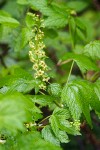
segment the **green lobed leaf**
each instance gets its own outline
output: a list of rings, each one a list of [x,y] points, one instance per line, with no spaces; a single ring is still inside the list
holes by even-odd
[[[22,54],[24,52],[22,51],[28,48],[28,44],[30,40],[31,40],[34,35],[35,34],[31,31],[33,30],[27,27],[25,27],[23,28],[19,31],[18,35],[14,41],[14,50],[17,54],[18,53],[21,51]]]
[[[47,95],[34,95],[36,96],[31,95],[31,97],[29,94],[29,97],[33,102],[41,105],[42,106],[46,106],[52,104],[55,99],[55,97]]]
[[[24,28],[22,29],[21,38],[21,47],[22,49],[25,45],[26,46],[27,43],[29,42],[33,35],[32,31],[28,28]]]
[[[56,136],[54,134],[50,126],[51,125],[48,125],[44,127],[42,131],[42,137],[47,141],[55,145],[56,145],[60,146],[60,142]]]
[[[17,138],[17,143],[16,150],[22,149],[27,150],[32,150],[30,149],[39,150],[56,150],[54,149],[59,150],[61,150],[61,148],[50,143],[45,141],[42,139],[40,134],[38,133],[40,132],[32,132],[28,133],[24,135],[24,134],[18,137]]]
[[[100,101],[100,77],[94,84],[94,89]]]
[[[86,7],[87,9],[88,3],[85,1],[68,1],[67,4],[68,8],[69,6],[70,8],[75,10],[79,12],[85,9]]]
[[[14,18],[18,18],[18,19],[21,18],[22,14],[23,14],[26,8],[22,6],[18,5],[18,3],[16,2],[17,0],[15,1],[10,0],[8,1],[3,5],[2,10],[4,10],[13,16]],[[16,9],[11,9],[11,8],[16,8]],[[0,1],[1,2],[2,0]],[[4,1],[4,0],[3,0]]]
[[[66,7],[63,8],[63,5],[61,8],[58,4],[57,6],[57,3],[55,3],[49,4],[49,1],[47,0],[41,0],[43,1],[39,0],[38,1],[32,0],[34,1],[28,0],[30,5],[31,5],[32,8],[38,10],[45,16],[51,16],[52,18],[52,15],[57,15],[58,13],[62,14],[66,16],[66,14],[64,14],[66,9]]]
[[[96,62],[93,62],[90,58],[86,56],[81,54],[67,53],[60,59],[63,61],[65,61],[69,59],[72,60],[74,60],[79,67],[81,71],[86,72],[88,70],[95,70],[95,71],[99,70],[95,63]]]
[[[24,131],[25,130],[24,123],[30,120],[31,119],[29,113],[28,109],[30,109],[30,102],[27,103],[27,99],[21,94],[17,93],[13,93],[13,94],[0,95],[0,123],[1,121],[0,126],[0,130],[5,129],[6,129],[14,134],[15,134],[19,131],[18,130]],[[31,102],[31,106],[32,108],[32,104]]]
[[[53,83],[48,86],[48,90],[49,94],[54,96],[55,97],[60,97],[62,89],[60,85],[61,84],[55,83]]]
[[[53,3],[47,12],[49,12],[45,15],[48,16],[48,17],[49,18],[45,19],[44,24],[46,27],[50,28],[57,27],[55,28],[64,27],[66,24],[67,26],[68,20],[68,14],[67,10],[66,12],[67,8],[62,6],[63,5],[60,6],[54,3]]]
[[[66,136],[65,140],[67,144],[68,140],[69,142],[68,137],[67,135],[66,132],[69,134],[76,135],[80,135],[79,130],[80,129],[76,129],[75,126],[74,126],[67,120],[69,117],[67,113],[67,117],[66,115],[65,108],[63,112],[63,107],[62,109],[57,111],[57,108],[56,111],[54,109],[53,115],[52,113],[52,117],[51,115],[49,122],[50,120],[51,127],[56,137],[61,141],[63,140],[63,136]],[[61,112],[62,110],[62,114]],[[66,112],[68,113],[68,111]]]
[[[75,19],[77,27],[82,30],[82,31],[86,33],[86,27],[82,19],[78,17]]]
[[[74,120],[78,120],[80,118],[81,114],[82,110],[81,112],[81,108],[79,104],[78,103],[77,99],[79,99],[79,95],[75,93],[79,92],[78,91],[78,88],[75,86],[71,86],[71,84],[66,85],[64,88],[63,88],[61,97],[62,101],[65,105],[68,105],[66,106],[70,108],[69,109]]]
[[[83,112],[84,116],[85,116],[88,123],[92,126],[90,115],[90,107],[91,105],[92,109],[97,110],[99,111],[100,101],[99,101],[97,96],[94,90],[94,86],[90,83],[88,81],[80,80],[75,80],[69,83],[63,88],[62,95],[62,102],[66,104],[69,108],[69,109],[71,112],[72,116],[75,120],[79,119],[81,115],[81,111]]]
[[[60,130],[60,122],[59,124],[60,120],[62,123],[62,118],[58,118],[56,114],[55,116],[54,113],[50,118],[51,127],[57,139],[59,139],[60,142],[64,143],[68,143],[69,141],[67,134],[64,129],[64,132],[62,128]]]
[[[87,56],[91,57],[92,59],[96,60],[100,59],[100,40],[97,40],[93,41],[88,44],[84,47],[84,52],[83,53]]]
[[[30,29],[32,33],[32,29],[31,29],[35,24],[35,20],[33,18],[33,14],[31,13],[27,13],[25,20],[25,22],[28,28],[30,28]]]
[[[59,121],[59,128],[63,131],[67,132],[68,134],[75,135],[80,135],[79,129],[77,129],[74,125],[70,124],[72,123],[67,120],[61,119]]]
[[[62,15],[58,14],[60,15],[57,14],[55,14],[51,16],[46,19],[45,19],[44,23],[45,27],[51,28],[53,27],[60,28],[58,27],[63,27],[68,23],[67,19],[67,15],[66,17]]]
[[[84,31],[83,31],[79,28],[76,29],[76,33],[77,33],[77,42],[79,38],[80,40],[82,40],[82,41],[86,41],[86,38],[87,38],[86,33],[84,33]],[[87,31],[85,30],[85,31]]]
[[[86,41],[87,33],[87,27],[83,21],[83,18],[76,17],[78,18],[75,19],[76,23],[77,29],[76,28],[77,36],[84,41]]]
[[[32,74],[30,74],[24,70],[20,68],[16,68],[15,70],[14,68],[14,73],[12,75],[8,75],[0,80],[0,87],[1,87],[5,88],[6,86],[6,90],[5,92],[17,91],[20,92],[26,93],[28,92],[39,85],[40,82],[37,80],[33,80],[33,77],[30,75]],[[3,89],[0,90],[3,91]]]
[[[82,19],[82,18],[70,16],[68,22],[69,20],[69,28],[72,40],[74,47],[76,43],[77,43],[78,39],[83,39],[81,40],[86,41],[87,33],[87,28],[85,24]]]
[[[46,5],[47,7],[47,0],[41,0],[43,1],[39,0],[38,1],[34,0],[28,0],[29,4],[35,8],[36,9],[40,10],[44,8]]]
[[[66,132],[64,131],[59,130],[57,137],[55,136],[50,126],[48,124],[44,129],[43,127],[42,134],[42,135],[46,141],[51,142],[51,143],[56,145],[60,145],[60,141],[61,143],[65,143],[69,142],[68,137]]]
[[[38,10],[42,12],[41,13],[45,16],[51,16],[55,14],[55,12],[52,8],[52,6],[46,6],[48,5],[42,7]]]
[[[7,25],[11,27],[16,27],[20,25],[18,21],[10,16],[8,13],[1,11],[0,12],[0,24]]]
[[[51,124],[52,129],[56,137],[57,137],[59,130],[59,124],[58,120],[55,115],[53,115],[49,118],[51,119],[49,120]]]
[[[24,48],[25,48],[25,47],[32,38],[34,35],[34,33],[32,33],[32,29],[25,27],[23,28],[22,28],[19,35],[16,39],[15,41],[15,45],[14,48],[15,52],[18,52]]]
[[[65,120],[70,118],[70,114],[69,110],[68,110],[64,108],[58,108],[58,107],[54,109],[53,113],[56,117],[57,115],[57,118],[61,119],[65,119]]]
[[[93,87],[97,97],[99,98],[97,99],[96,97],[94,101],[91,101],[91,107],[95,109],[93,110],[95,110],[100,113],[100,79],[99,79],[94,83]]]
[[[61,143],[68,143],[69,141],[69,139],[67,133],[65,131],[59,130],[58,135],[58,137]]]
[[[67,19],[68,15],[66,10],[66,6],[65,8],[61,7],[58,5],[54,3],[52,5],[48,5],[48,1],[46,0],[41,0],[43,1],[39,0],[38,1],[32,0],[34,1],[29,0],[29,2],[33,9],[36,9],[40,11],[43,15],[48,16],[44,21],[43,23],[45,26],[46,27],[50,28],[57,27],[55,28],[63,27],[68,23]]]

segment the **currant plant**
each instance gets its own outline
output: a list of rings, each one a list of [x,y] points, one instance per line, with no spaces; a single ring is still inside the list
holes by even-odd
[[[93,3],[89,1],[70,1],[60,0],[62,1],[54,0],[10,0],[5,2],[1,1],[0,20],[0,57],[1,61],[0,68],[0,150],[22,150],[20,149],[29,150],[59,150],[64,149],[65,142],[67,147],[72,141],[72,136],[77,138],[77,134],[81,138],[83,137],[82,128],[89,128],[91,131],[94,126],[93,117],[95,116],[99,118],[95,121],[99,120],[100,114],[100,44],[99,35],[100,31],[99,24],[100,13],[93,7]],[[93,146],[97,148],[98,145],[95,141]],[[15,8],[15,11],[14,11],[10,8]],[[90,137],[90,143],[92,141]],[[90,8],[91,12],[91,17],[90,14]]]

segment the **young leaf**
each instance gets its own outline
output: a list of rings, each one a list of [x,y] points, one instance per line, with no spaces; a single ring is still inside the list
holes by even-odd
[[[84,52],[83,53],[88,56],[95,60],[96,60],[100,59],[100,40],[95,40],[97,41],[93,41],[88,44],[84,47]]]

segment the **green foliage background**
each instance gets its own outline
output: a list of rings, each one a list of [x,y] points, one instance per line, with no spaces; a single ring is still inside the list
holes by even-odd
[[[55,150],[68,149],[91,150],[100,148],[100,134],[98,136],[100,123],[99,116],[100,118],[100,10],[100,1],[80,0],[1,0],[0,3],[0,73],[0,150]],[[29,57],[29,51],[30,49],[29,42],[34,39],[37,32],[33,31],[36,27],[41,29],[44,34],[44,37],[42,41],[45,45],[44,50],[47,56],[45,61],[49,68],[47,73],[50,80],[45,84],[47,89],[41,89],[40,86],[43,82],[40,78],[38,79],[34,78],[35,71],[32,67],[32,63]],[[37,23],[34,14],[39,16],[40,20],[44,20],[41,24]],[[30,12],[31,15],[27,14]]]

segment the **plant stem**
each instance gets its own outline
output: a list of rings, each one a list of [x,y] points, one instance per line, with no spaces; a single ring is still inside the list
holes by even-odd
[[[73,59],[70,70],[68,76],[66,85],[67,84],[68,84],[69,79],[71,74],[74,63],[74,61]]]
[[[98,79],[100,76],[100,72],[98,72],[94,73],[94,74],[90,79],[90,81],[94,81]]]
[[[44,121],[48,119],[51,115],[48,116],[41,120],[38,124],[40,124]]]
[[[63,108],[63,104],[59,103],[56,101],[53,102],[60,108]]]
[[[72,61],[72,59],[69,59],[62,62],[60,60],[57,64],[58,66],[68,63]]]

